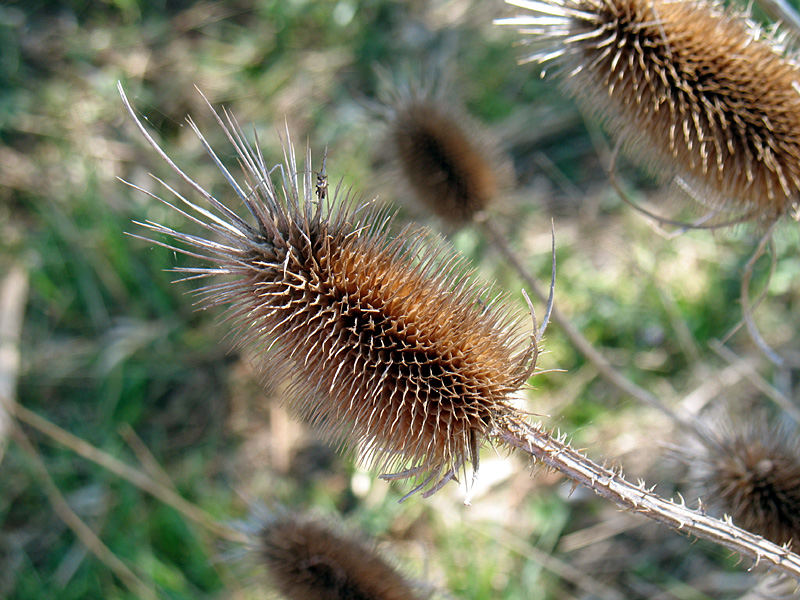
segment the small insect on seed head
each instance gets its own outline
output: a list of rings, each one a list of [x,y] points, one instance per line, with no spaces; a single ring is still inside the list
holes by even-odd
[[[650,167],[665,180],[675,180],[703,204],[735,214],[738,220],[749,219],[769,223],[786,213],[797,212],[800,192],[800,66],[787,56],[779,34],[765,34],[743,16],[726,12],[720,4],[699,0],[506,0],[511,4],[527,10],[527,14],[496,21],[500,24],[517,26],[538,49],[525,60],[558,65],[568,91],[578,98],[590,112],[605,119],[611,133],[627,147],[633,157]]]
[[[288,404],[328,436],[352,447],[358,443],[368,461],[383,469],[407,469],[390,477],[420,479],[412,494],[427,487],[432,494],[470,461],[476,466],[479,446],[503,418],[517,414],[508,398],[525,383],[535,365],[536,343],[529,343],[516,310],[497,297],[487,302],[487,292],[471,278],[457,256],[425,229],[406,227],[395,238],[389,236],[390,217],[328,189],[324,167],[315,185],[308,151],[305,171],[299,173],[291,143],[285,146],[285,165],[268,169],[259,148],[249,144],[232,115],[214,113],[237,154],[245,176],[237,182],[194,124],[190,124],[211,158],[249,213],[247,220],[202,188],[167,156],[140,122],[120,88],[124,102],[142,134],[169,165],[211,208],[199,206],[163,183],[185,209],[154,196],[206,230],[208,237],[189,234],[152,222],[141,224],[155,233],[164,234],[186,247],[155,242],[206,262],[212,266],[177,268],[190,279],[212,278],[211,282],[197,290],[206,305],[225,305],[240,342],[251,348],[268,376],[288,381]]]
[[[436,77],[436,83],[428,83],[432,76],[419,81],[398,82],[384,75],[384,105],[381,111],[388,125],[387,139],[395,162],[413,197],[425,208],[451,227],[459,227],[471,222],[475,215],[497,201],[502,192],[511,182],[513,175],[510,165],[502,156],[494,139],[459,107],[449,84]]]
[[[407,580],[380,555],[374,547],[355,538],[320,520],[288,513],[273,515],[263,524],[259,533],[259,551],[277,589],[289,600],[311,599],[330,600],[358,599],[371,600],[411,600],[422,597]]]
[[[800,540],[800,443],[795,430],[771,424],[762,416],[746,421],[727,416],[715,420],[709,438],[680,453],[681,460],[688,464],[692,483],[698,494],[714,508],[731,516],[737,525],[779,544]]]

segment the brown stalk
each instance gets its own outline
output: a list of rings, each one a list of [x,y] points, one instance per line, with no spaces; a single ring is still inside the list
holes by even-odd
[[[136,596],[145,600],[156,600],[158,597],[152,587],[144,583],[125,563],[120,560],[80,518],[71,508],[52,479],[38,452],[19,426],[13,426],[11,432],[14,439],[22,450],[27,454],[43,486],[43,490],[54,511],[65,524],[74,532],[77,537],[92,554],[112,571],[124,584]]]
[[[656,409],[671,419],[681,428],[695,432],[698,437],[703,438],[705,433],[690,415],[681,415],[647,390],[637,385],[618,371],[582,334],[560,310],[557,305],[553,303],[550,316],[559,326],[576,349],[595,366],[602,377],[621,391],[645,405]],[[525,267],[491,217],[484,213],[476,220],[492,243],[503,256],[538,299],[543,302],[548,302],[549,296]]]

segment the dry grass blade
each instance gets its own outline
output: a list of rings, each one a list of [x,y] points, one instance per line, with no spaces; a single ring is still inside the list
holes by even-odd
[[[586,574],[579,569],[560,559],[503,530],[494,529],[490,531],[471,525],[472,530],[498,542],[522,556],[538,564],[559,577],[591,595],[592,598],[597,598],[601,600],[624,600],[624,596],[618,591],[605,585],[601,582]]]
[[[20,361],[19,343],[22,327],[28,287],[28,274],[20,265],[14,265],[4,277],[0,291],[0,399],[12,399],[16,397],[16,385]],[[13,425],[13,416],[9,414],[9,408],[4,402],[0,400],[0,463],[2,463],[9,430]]]
[[[714,341],[709,344],[711,349],[744,377],[758,390],[771,400],[797,424],[800,425],[800,411],[792,399],[773,386],[759,374],[752,362],[739,357],[720,342]]]
[[[36,429],[55,442],[68,448],[85,458],[99,465],[139,488],[149,493],[191,520],[206,528],[220,538],[245,544],[248,538],[234,529],[220,524],[207,513],[178,495],[175,491],[148,476],[140,470],[136,469],[57,426],[21,405],[11,404],[16,419]]]
[[[15,426],[12,431],[15,441],[28,455],[43,485],[43,490],[55,512],[89,550],[121,580],[136,597],[146,600],[157,600],[158,596],[152,586],[146,584],[99,539],[95,533],[86,525],[70,507],[53,481],[44,463],[35,448],[20,427]]]

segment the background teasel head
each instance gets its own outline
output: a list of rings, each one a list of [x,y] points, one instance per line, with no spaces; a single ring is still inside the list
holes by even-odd
[[[274,586],[289,600],[303,600],[312,598],[322,600],[410,600],[431,596],[420,591],[381,556],[374,544],[363,541],[351,534],[341,531],[342,527],[311,517],[278,511],[263,520],[256,534],[256,549],[267,569]]]
[[[605,119],[609,129],[633,155],[666,180],[674,179],[703,204],[735,214],[738,218],[769,222],[797,209],[800,192],[800,67],[786,55],[779,36],[764,34],[744,16],[727,12],[720,4],[697,0],[544,0],[540,1],[506,0],[510,4],[526,9],[529,13],[497,21],[501,24],[518,26],[537,50],[524,60],[557,65],[569,90],[589,111]]]
[[[393,162],[410,191],[410,195],[428,211],[434,214],[450,227],[460,227],[472,221],[475,215],[497,201],[504,191],[513,184],[513,168],[508,160],[504,158],[496,142],[489,132],[473,120],[460,105],[451,79],[437,71],[423,76],[380,73],[383,85],[382,103],[377,110],[388,125],[384,144],[388,147]]]
[[[241,183],[235,179],[190,119],[189,123],[249,214],[249,222],[204,190],[164,153],[137,118],[123,93],[123,99],[140,130],[168,165],[211,206],[211,210],[198,206],[165,184],[187,211],[158,198],[207,231],[205,236],[192,235],[149,221],[142,226],[170,237],[186,248],[156,242],[212,264],[208,267],[177,267],[189,279],[214,278],[198,290],[205,305],[226,305],[240,342],[252,348],[268,377],[287,381],[290,406],[329,437],[351,446],[358,442],[368,461],[385,470],[408,468],[395,476],[421,479],[411,494],[429,485],[432,494],[470,461],[477,465],[479,447],[505,417],[518,414],[508,398],[524,384],[535,366],[536,350],[514,309],[476,283],[442,240],[419,228],[405,228],[394,239],[387,233],[391,217],[329,189],[324,175],[312,176],[310,151],[306,157],[306,169],[299,172],[291,143],[285,145],[285,165],[268,167],[258,147],[252,147],[229,114],[217,118],[234,147],[245,174]]]
[[[731,516],[735,524],[777,543],[800,540],[800,438],[796,429],[771,423],[763,413],[757,412],[746,419],[728,414],[710,419],[707,440],[694,440],[677,455],[689,468],[689,477],[695,493],[713,509]]]

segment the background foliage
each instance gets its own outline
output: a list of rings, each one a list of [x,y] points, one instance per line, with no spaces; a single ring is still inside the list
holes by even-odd
[[[527,465],[487,449],[471,508],[462,506],[463,491],[453,484],[434,497],[395,504],[403,491],[362,472],[291,419],[280,406],[281,389],[263,389],[247,358],[231,348],[215,313],[193,311],[188,285],[171,283],[170,268],[182,260],[168,251],[128,237],[133,219],[178,222],[165,208],[118,182],[117,176],[149,188],[148,172],[167,173],[133,130],[114,88],[118,79],[175,160],[214,191],[224,189],[183,120],[188,113],[224,148],[195,85],[215,104],[230,106],[242,124],[252,123],[268,156],[278,160],[278,134],[285,120],[296,142],[308,139],[319,157],[327,146],[330,179],[398,206],[403,218],[428,218],[401,195],[387,160],[382,124],[371,107],[381,92],[376,67],[398,73],[438,67],[473,116],[492,130],[514,163],[518,178],[495,211],[510,240],[542,282],[549,278],[550,220],[555,220],[558,259],[557,304],[599,349],[630,378],[672,404],[697,412],[723,403],[746,415],[756,405],[775,412],[748,375],[750,367],[794,400],[796,370],[774,370],[741,332],[726,343],[737,357],[732,367],[713,347],[740,320],[739,287],[742,271],[761,232],[744,226],[715,233],[694,231],[669,239],[618,199],[603,170],[610,150],[604,135],[531,66],[517,66],[516,34],[490,25],[505,10],[500,2],[344,0],[242,0],[234,2],[32,1],[0,5],[0,272],[20,263],[29,271],[30,291],[24,325],[18,402],[132,465],[140,461],[128,440],[139,437],[178,492],[222,521],[246,518],[258,502],[342,515],[350,527],[379,538],[412,576],[430,583],[440,598],[596,598],[614,591],[624,598],[736,598],[757,582],[722,551],[622,513],[542,470],[527,475]],[[239,549],[221,543],[173,509],[33,431],[28,431],[70,506],[117,555],[167,598],[262,598],[269,581]],[[541,367],[558,371],[536,376],[527,406],[598,459],[606,458],[655,484],[664,496],[681,487],[684,474],[664,449],[683,440],[668,419],[609,388],[552,325]],[[12,443],[0,466],[0,598],[133,598],[132,593],[83,547],[50,508],[30,459]],[[776,230],[777,271],[766,285],[767,259],[757,267],[754,288],[770,290],[756,317],[769,343],[787,352],[797,351],[798,233],[796,222],[785,222]],[[449,236],[482,274],[522,300],[519,280],[475,230],[466,230]],[[642,173],[621,165],[622,184],[634,199],[681,212],[685,205]]]

